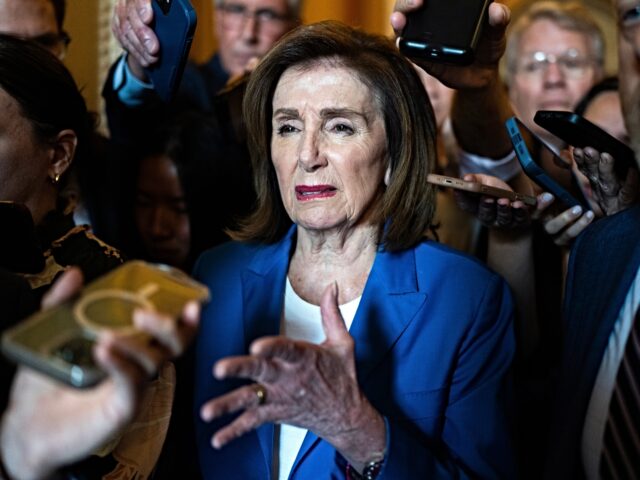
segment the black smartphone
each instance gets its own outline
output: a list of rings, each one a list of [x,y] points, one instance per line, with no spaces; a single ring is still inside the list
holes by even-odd
[[[188,0],[152,0],[153,16],[152,27],[160,43],[159,60],[145,69],[147,74],[151,81],[158,96],[165,102],[170,102],[177,92],[188,57],[197,22],[196,12]]]
[[[486,21],[488,8],[492,0],[424,0],[424,4],[420,9],[407,14],[407,22],[402,34],[399,44],[400,51],[409,57],[443,63],[462,65],[467,65],[473,62],[475,55],[475,51],[483,26]]]
[[[614,168],[620,178],[625,178],[629,168],[636,165],[634,150],[580,115],[567,111],[554,111],[540,110],[534,116],[535,123],[539,125],[569,145],[579,148],[591,147],[602,153],[606,152],[615,159]]]
[[[42,271],[45,266],[45,259],[38,240],[34,223],[30,212],[26,206],[14,202],[0,201],[0,224],[4,233],[0,238],[0,266],[12,272],[27,273],[36,273]]]
[[[556,157],[560,155],[553,148],[529,130],[520,120],[515,117],[511,117],[506,122],[506,126],[517,157],[526,175],[546,191],[552,194],[563,204],[568,208],[576,206],[581,206],[586,210],[591,210],[591,207],[573,171],[569,170],[571,178],[571,192],[562,186],[548,173],[544,169],[530,152],[521,133],[525,131],[540,144],[542,148],[546,150]]]

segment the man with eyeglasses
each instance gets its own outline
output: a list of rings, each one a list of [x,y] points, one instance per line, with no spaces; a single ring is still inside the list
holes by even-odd
[[[214,24],[218,50],[206,63],[197,66],[190,62],[187,66],[172,110],[189,109],[211,114],[216,108],[216,95],[232,78],[246,73],[251,68],[251,62],[264,56],[281,36],[300,23],[300,11],[303,0],[215,0],[215,11]],[[153,86],[147,80],[144,69],[158,60],[159,46],[157,37],[149,26],[152,20],[151,0],[119,0],[115,7],[113,21],[113,32],[120,43],[127,52],[115,65],[105,85],[103,94],[107,102],[107,111],[112,137],[125,142],[150,123],[156,123],[171,113],[158,100],[153,93]]]
[[[572,110],[585,93],[603,76],[604,44],[602,32],[584,6],[575,3],[536,2],[514,24],[509,33],[505,58],[506,62],[505,79],[509,89],[509,97],[516,114],[530,130],[544,138],[549,133],[532,121],[537,110]]]
[[[63,28],[63,24],[65,13],[65,0],[0,0],[0,32],[18,37],[35,41],[50,51],[60,59],[64,58],[70,38]]]

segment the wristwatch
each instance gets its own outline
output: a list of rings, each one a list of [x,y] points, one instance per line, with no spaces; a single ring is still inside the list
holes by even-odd
[[[347,480],[375,480],[383,467],[384,459],[377,461],[373,461],[367,464],[364,468],[362,474],[358,473],[349,463],[347,466]]]

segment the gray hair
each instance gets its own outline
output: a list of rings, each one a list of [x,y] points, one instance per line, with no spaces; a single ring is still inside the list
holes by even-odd
[[[292,18],[296,19],[300,19],[300,16],[304,1],[305,0],[286,0],[289,12]],[[217,7],[223,4],[224,0],[215,0],[215,6]]]
[[[577,1],[566,2],[550,1],[540,1],[534,3],[520,15],[508,32],[507,43],[505,55],[506,66],[505,73],[505,80],[509,85],[515,71],[518,58],[518,52],[521,36],[535,21],[547,20],[552,22],[562,29],[568,30],[582,34],[588,39],[591,45],[591,54],[601,70],[604,64],[605,44],[603,32],[595,21],[587,8]]]

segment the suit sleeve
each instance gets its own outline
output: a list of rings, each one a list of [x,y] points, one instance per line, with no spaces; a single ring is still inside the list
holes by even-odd
[[[498,277],[494,276],[487,286],[470,327],[460,346],[457,364],[454,368],[440,439],[427,438],[415,426],[387,418],[387,455],[379,479],[420,478],[442,479],[459,478],[479,478],[494,479],[515,477],[514,455],[508,421],[512,403],[511,392],[510,369],[515,347],[512,325],[512,305],[507,285]]]

